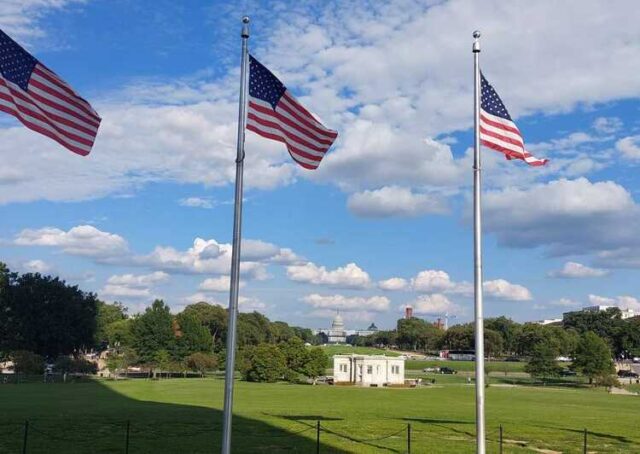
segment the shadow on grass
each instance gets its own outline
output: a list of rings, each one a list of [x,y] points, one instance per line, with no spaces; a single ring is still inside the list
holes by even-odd
[[[29,420],[27,450],[28,454],[57,453],[118,454],[161,453],[210,454],[219,452],[221,443],[222,414],[220,410],[197,406],[163,403],[131,399],[96,381],[75,384],[32,384],[0,386],[0,401],[3,405],[0,420],[0,453],[22,453],[25,420]],[[234,453],[316,453],[315,428],[298,422],[286,428],[276,427],[261,421],[235,415],[233,421],[233,437],[232,444]],[[336,449],[322,443],[319,451],[323,453],[348,453],[352,451]],[[127,447],[127,426],[128,430],[128,452]]]
[[[476,421],[443,419],[421,418],[404,418],[404,420],[414,423],[419,423],[427,425],[427,431],[429,427],[436,427],[455,434],[473,438],[475,437],[475,431],[460,430],[450,425],[473,425],[475,428],[475,422]]]
[[[322,422],[327,422],[343,421],[343,418],[331,417],[326,417],[318,415],[286,415],[263,413],[268,416],[291,420],[307,425],[310,428],[316,429],[317,422],[320,421],[321,425],[321,436],[323,437],[327,435],[336,437],[353,443],[357,443],[360,446],[368,446],[376,449],[377,452],[387,452],[398,453],[403,452],[396,449],[385,446],[381,443],[383,440],[395,437],[405,432],[405,428],[386,434],[381,434],[368,438],[360,438],[350,433],[343,433],[322,425]],[[357,452],[361,452],[360,448]]]
[[[611,441],[614,441],[623,444],[631,445],[636,446],[636,441],[624,436],[598,432],[591,431],[587,429],[587,437],[596,437]],[[539,425],[537,424],[533,426],[547,429],[551,429],[576,434],[581,441],[584,434],[584,429],[579,429],[553,426]]]

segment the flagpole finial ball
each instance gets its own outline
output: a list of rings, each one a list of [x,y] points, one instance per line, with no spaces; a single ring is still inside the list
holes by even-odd
[[[473,36],[475,39],[479,39],[481,35],[481,32],[478,30],[477,30],[473,32]]]
[[[243,16],[242,21],[244,24],[248,24],[250,22],[250,18],[247,16]]]

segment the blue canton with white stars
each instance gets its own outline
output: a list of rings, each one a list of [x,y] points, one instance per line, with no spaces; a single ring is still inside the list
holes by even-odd
[[[250,63],[249,92],[251,97],[259,99],[269,103],[275,111],[275,109],[280,99],[286,90],[286,87],[263,65],[250,55]]]
[[[14,83],[26,91],[33,71],[38,61],[0,29],[0,72],[5,79]]]
[[[511,121],[512,119],[497,93],[485,78],[483,74],[481,74],[481,108],[488,113],[495,116]]]

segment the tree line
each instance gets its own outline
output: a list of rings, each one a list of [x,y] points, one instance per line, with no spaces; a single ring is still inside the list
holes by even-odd
[[[16,372],[42,373],[45,362],[53,363],[56,370],[62,372],[95,372],[95,365],[83,359],[83,353],[109,351],[107,363],[110,370],[116,372],[125,371],[131,366],[140,366],[165,372],[208,371],[224,368],[225,347],[227,331],[227,309],[202,302],[186,306],[179,314],[172,314],[168,305],[163,300],[156,300],[142,313],[129,316],[126,307],[120,303],[108,304],[98,299],[95,294],[83,291],[55,277],[32,273],[21,274],[10,271],[4,264],[0,264],[0,360],[13,359],[16,365]],[[284,322],[273,322],[260,313],[239,313],[237,335],[239,354],[238,369],[246,379],[254,381],[272,381],[276,379],[297,380],[305,377],[315,378],[323,372],[329,361],[321,349],[308,348],[308,344],[317,344],[320,340],[308,329],[291,326]],[[265,363],[270,364],[266,373]]]

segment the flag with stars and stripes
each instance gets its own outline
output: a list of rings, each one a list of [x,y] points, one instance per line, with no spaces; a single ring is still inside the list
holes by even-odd
[[[284,85],[264,66],[253,57],[249,55],[249,102],[247,124],[248,129],[266,138],[282,142],[286,145],[290,155],[298,164],[307,169],[317,169],[322,159],[337,137],[337,132],[325,127],[307,110],[298,102]]]
[[[481,100],[480,123],[480,140],[483,145],[504,154],[507,159],[520,159],[532,166],[544,166],[548,161],[547,159],[539,159],[533,156],[525,149],[524,140],[521,134],[495,90],[488,82],[482,73],[481,76]]]
[[[90,154],[100,123],[101,119],[89,103],[82,98],[66,83],[0,29],[0,110],[13,115],[28,128],[49,137],[71,151],[84,156]]]

